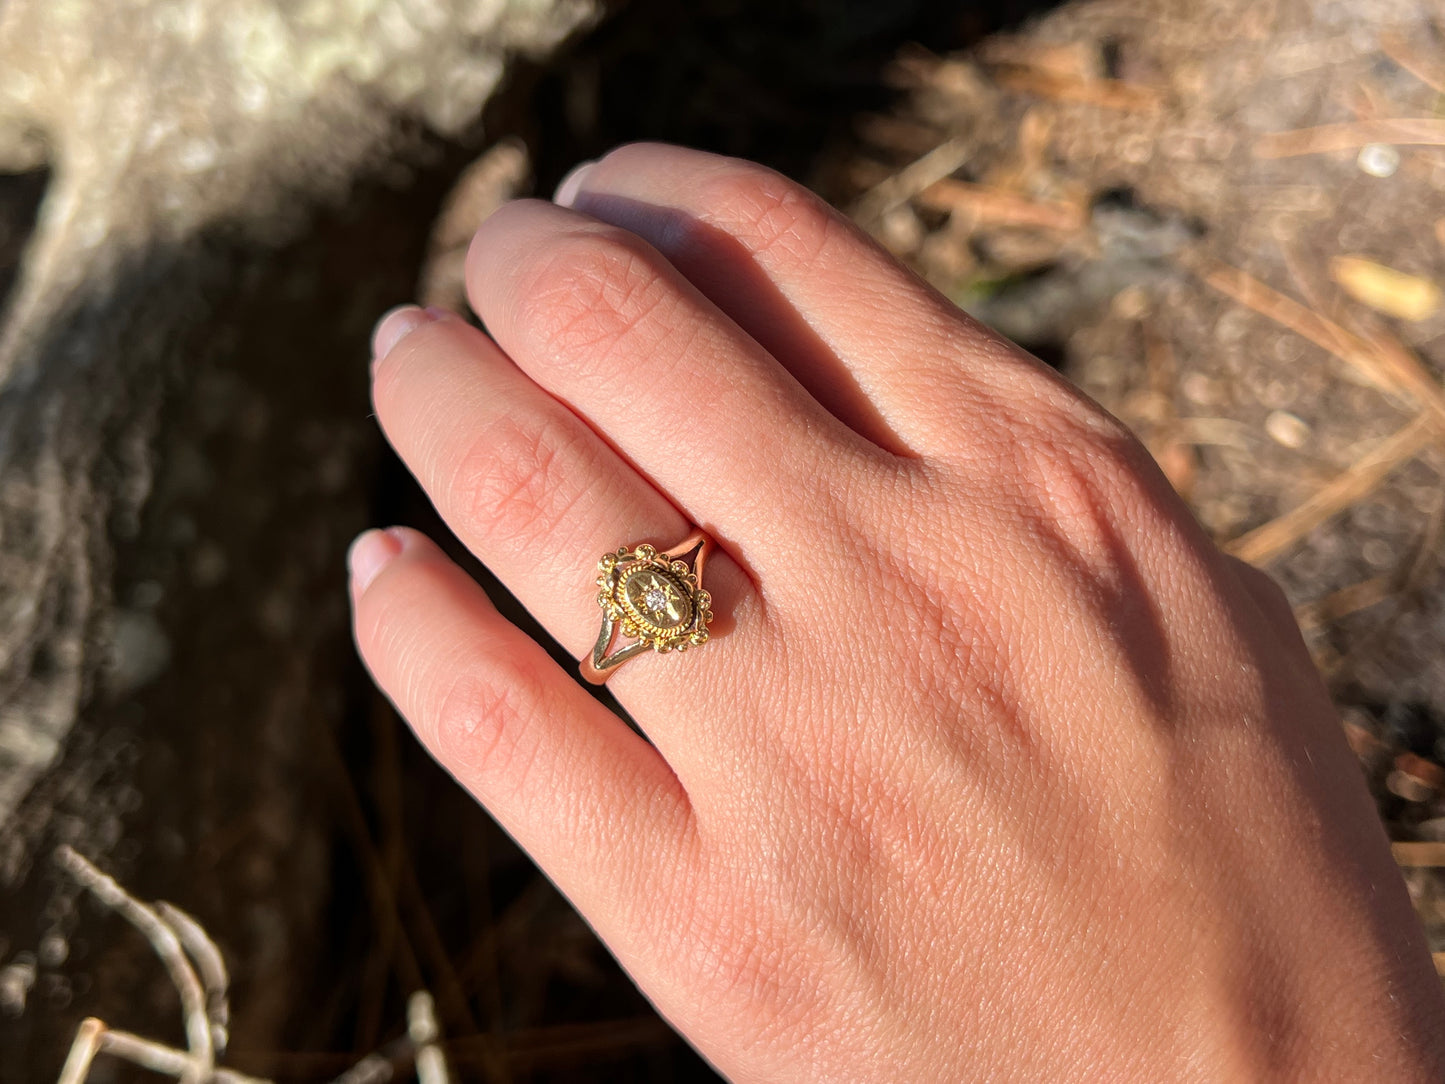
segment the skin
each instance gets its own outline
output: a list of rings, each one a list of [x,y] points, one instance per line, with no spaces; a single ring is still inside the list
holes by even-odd
[[[1216,551],[1140,446],[1117,421],[1029,355],[969,320],[806,190],[749,163],[654,144],[624,147],[568,177],[555,202],[515,201],[481,224],[468,259],[469,296],[491,337],[450,315],[403,308],[378,326],[372,390],[381,427],[454,531],[575,656],[589,652],[599,625],[593,562],[622,543],[675,544],[696,522],[718,541],[705,578],[718,615],[711,643],[681,656],[645,654],[608,682],[646,739],[607,712],[425,538],[401,527],[362,535],[351,556],[356,641],[372,674],[432,753],[514,836],[580,910],[660,1011],[733,1081],[1180,1080],[1435,1080],[1445,1076],[1440,984],[1363,783],[1283,597],[1266,576]]]

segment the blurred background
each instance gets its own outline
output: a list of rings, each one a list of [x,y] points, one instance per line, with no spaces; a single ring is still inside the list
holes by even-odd
[[[232,1072],[286,1082],[443,1079],[514,1082],[711,1080],[710,1071],[652,1012],[581,921],[498,828],[420,750],[356,663],[348,632],[342,555],[364,525],[403,521],[445,535],[431,509],[380,441],[367,401],[368,331],[382,310],[410,298],[461,308],[460,261],[475,224],[505,199],[549,192],[573,164],[629,139],[667,139],[760,160],[816,188],[953,299],[1059,368],[1135,428],[1214,537],[1285,585],[1371,785],[1433,948],[1445,950],[1445,611],[1441,577],[1445,447],[1445,16],[1428,0],[798,0],[310,0],[0,0],[0,1081],[56,1080],[71,1048],[99,1050],[89,1080],[156,1079],[131,1061],[179,1075],[180,1051],[210,1044]]]

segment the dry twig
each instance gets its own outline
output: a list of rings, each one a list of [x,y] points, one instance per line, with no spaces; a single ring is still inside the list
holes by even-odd
[[[140,931],[161,959],[180,997],[190,1059],[187,1072],[180,1078],[184,1084],[209,1080],[214,1070],[214,1048],[204,992],[174,930],[161,919],[154,910],[130,896],[114,879],[103,873],[71,847],[63,845],[57,850],[57,860],[71,877]]]
[[[1377,487],[1389,474],[1421,452],[1431,442],[1438,439],[1438,428],[1433,419],[1421,416],[1378,444],[1352,466],[1287,513],[1227,544],[1225,550],[1249,563],[1264,563],[1276,556],[1334,515],[1357,502]]]
[[[395,1068],[393,1062],[380,1054],[374,1053],[366,1056],[334,1080],[332,1084],[387,1084],[394,1078]]]
[[[187,1053],[128,1032],[106,1028],[99,1035],[99,1052],[109,1054],[156,1073],[184,1080],[194,1066],[193,1060]],[[267,1084],[254,1078],[228,1069],[215,1068],[209,1077],[203,1079],[205,1084]]]
[[[228,974],[218,949],[199,923],[179,908],[161,901],[152,907],[138,901],[116,882],[68,845],[57,849],[57,863],[78,883],[139,930],[160,957],[180,997],[188,1045],[184,1051],[130,1033],[110,1028],[100,1019],[88,1018],[80,1025],[60,1077],[60,1084],[82,1084],[96,1056],[104,1052],[156,1073],[171,1076],[185,1084],[266,1084],[258,1079],[214,1066],[216,1050],[224,1048],[229,1011],[227,999]]]
[[[128,1032],[108,1028],[103,1021],[92,1017],[82,1021],[58,1080],[58,1084],[83,1084],[96,1057],[105,1053],[155,1073],[175,1077],[180,1080],[194,1079],[195,1061],[190,1054]],[[270,1084],[266,1081],[224,1068],[215,1068],[208,1076],[201,1078],[202,1084]]]
[[[1445,866],[1445,842],[1394,842],[1392,846],[1392,854],[1398,865],[1406,867],[1438,867]]]
[[[1439,309],[1442,300],[1440,288],[1430,279],[1404,272],[1359,256],[1335,256],[1329,263],[1330,277],[1353,299],[1381,313],[1401,319],[1416,321],[1428,319]]]
[[[971,145],[963,139],[952,137],[875,185],[858,198],[854,210],[854,217],[864,222],[876,220],[907,201],[936,182],[945,178],[964,165],[970,155]]]
[[[1445,490],[1437,490],[1434,501],[1429,511],[1425,527],[1414,554],[1400,582],[1401,593],[1412,593],[1421,587],[1432,570],[1439,555],[1439,548],[1442,536],[1445,532]]]
[[[1377,332],[1367,338],[1348,329],[1266,285],[1242,270],[1220,263],[1207,263],[1196,269],[1202,280],[1225,295],[1293,331],[1343,360],[1363,379],[1381,390],[1405,395],[1424,408],[1440,423],[1445,424],[1445,394],[1430,374],[1406,347]]]
[[[999,67],[1023,68],[1055,75],[1095,81],[1104,78],[1104,64],[1102,52],[1096,42],[1079,40],[1058,44],[1044,44],[1027,38],[1013,37],[992,37],[979,44],[977,56],[987,64]]]
[[[408,1035],[416,1049],[415,1061],[418,1084],[449,1084],[450,1076],[445,1057],[438,1043],[439,1033],[433,999],[427,991],[415,991],[408,1000]]]
[[[1254,149],[1256,158],[1275,159],[1341,151],[1357,151],[1368,144],[1419,145],[1436,146],[1445,145],[1445,119],[1428,118],[1385,118],[1332,124],[1309,128],[1267,133],[1257,139]]]
[[[105,1029],[103,1022],[95,1018],[87,1018],[80,1024],[58,1080],[58,1084],[81,1084],[87,1077],[89,1068],[100,1049],[100,1039]]]
[[[1445,66],[1436,59],[1422,55],[1399,33],[1381,34],[1380,45],[1382,52],[1400,67],[1440,94],[1445,94]]]
[[[228,1040],[229,1008],[228,997],[229,975],[220,951],[200,924],[184,910],[164,901],[156,901],[155,908],[156,913],[172,930],[194,965],[205,992],[206,1010],[216,1053],[224,1053]]]
[[[1387,600],[1395,594],[1396,587],[1395,578],[1390,576],[1377,576],[1339,589],[1316,601],[1299,606],[1295,610],[1296,621],[1303,631],[1311,631]]]
[[[1083,78],[1031,67],[1002,67],[992,73],[995,82],[1005,89],[1047,99],[1088,105],[1118,111],[1149,114],[1157,112],[1163,107],[1163,95],[1154,87],[1112,79]]]
[[[918,203],[929,208],[967,216],[979,225],[994,226],[1000,225],[1037,228],[1065,232],[1077,232],[1087,224],[1087,210],[1083,205],[1059,200],[1035,200],[997,187],[974,184],[946,178],[931,183],[917,194]]]
[[[533,1073],[547,1068],[582,1065],[596,1067],[599,1062],[633,1049],[666,1045],[675,1040],[675,1033],[655,1015],[576,1024],[567,1024],[519,1030],[508,1035],[505,1053],[507,1064],[517,1073]],[[454,1062],[493,1059],[497,1056],[496,1039],[488,1034],[448,1040],[447,1048]]]

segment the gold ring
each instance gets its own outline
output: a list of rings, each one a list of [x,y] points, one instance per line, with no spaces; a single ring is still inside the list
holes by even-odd
[[[603,684],[616,667],[650,648],[656,652],[682,651],[708,642],[708,624],[713,617],[710,594],[701,587],[704,564],[714,543],[705,532],[697,528],[677,546],[661,551],[646,543],[606,553],[597,563],[597,601],[603,613],[601,629],[590,657],[582,660],[579,669],[585,679],[595,684]],[[619,633],[634,638],[635,642],[611,651]],[[696,550],[690,567],[685,559]]]

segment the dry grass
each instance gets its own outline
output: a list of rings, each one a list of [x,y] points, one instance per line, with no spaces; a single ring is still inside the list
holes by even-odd
[[[1445,145],[1445,119],[1429,117],[1384,118],[1334,124],[1266,134],[1255,143],[1254,152],[1258,158],[1273,159],[1346,151],[1355,151],[1372,144],[1435,146]]]
[[[1355,463],[1290,511],[1226,544],[1226,550],[1240,559],[1257,564],[1266,564],[1297,543],[1311,531],[1368,496],[1394,471],[1439,439],[1439,426],[1434,420],[1420,417],[1364,453]]]

